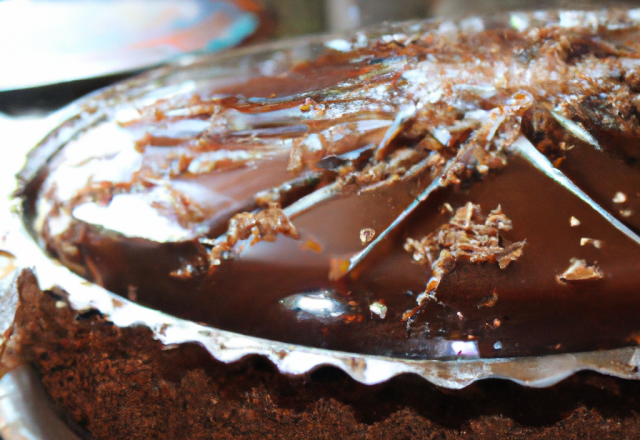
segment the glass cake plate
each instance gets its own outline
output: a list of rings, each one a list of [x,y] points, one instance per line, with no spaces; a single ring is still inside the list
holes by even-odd
[[[49,256],[34,237],[34,220],[23,207],[33,193],[22,191],[22,197],[15,198],[16,187],[1,186],[5,194],[0,201],[0,224],[2,228],[1,255],[9,263],[3,277],[3,289],[7,295],[15,295],[15,281],[22,270],[34,270],[43,291],[56,286],[68,293],[70,304],[79,311],[97,309],[117,326],[143,325],[150,328],[158,340],[167,345],[195,342],[204,346],[215,359],[227,363],[235,362],[252,354],[268,358],[282,373],[294,375],[306,374],[322,366],[332,366],[341,369],[354,379],[365,384],[381,383],[401,374],[415,374],[440,387],[458,389],[482,379],[497,378],[510,380],[529,387],[548,387],[581,370],[590,370],[627,379],[640,379],[640,348],[632,343],[608,349],[521,356],[481,356],[477,342],[471,338],[440,338],[429,343],[429,355],[421,357],[352,352],[268,339],[219,328],[146,307],[87,280]],[[615,12],[574,12],[515,13],[490,19],[471,18],[459,22],[447,21],[412,22],[373,28],[352,37],[328,36],[305,38],[242,49],[224,54],[187,56],[176,62],[91,94],[63,109],[50,119],[54,127],[28,155],[24,164],[11,161],[2,165],[4,176],[18,174],[22,189],[41,180],[40,172],[57,153],[80,135],[105,122],[120,119],[160,99],[171,99],[181,95],[226,88],[265,75],[275,77],[300,63],[316,60],[328,53],[347,51],[375,40],[400,39],[409,36],[496,28],[500,26],[520,30],[539,22],[571,23],[584,22],[607,26],[637,26],[640,21],[640,9]],[[514,142],[513,152],[606,219],[616,231],[637,242],[635,233],[622,222],[600,207],[524,139]],[[561,115],[557,118],[579,137],[582,133]],[[387,126],[402,120],[397,118]]]

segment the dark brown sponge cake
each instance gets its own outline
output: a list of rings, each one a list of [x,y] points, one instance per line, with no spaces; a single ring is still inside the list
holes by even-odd
[[[25,272],[20,281],[22,308],[17,322],[21,352],[41,374],[44,385],[55,402],[66,409],[69,418],[100,440],[137,439],[442,439],[640,439],[640,382],[622,380],[591,373],[580,373],[550,388],[530,389],[507,381],[486,380],[457,391],[440,389],[415,376],[401,376],[381,385],[367,386],[358,383],[336,369],[323,368],[308,376],[294,378],[280,374],[265,359],[253,358],[229,365],[214,361],[204,349],[196,345],[168,347],[153,339],[151,331],[145,327],[117,328],[96,312],[79,313],[70,309],[61,292],[41,292],[32,274]]]

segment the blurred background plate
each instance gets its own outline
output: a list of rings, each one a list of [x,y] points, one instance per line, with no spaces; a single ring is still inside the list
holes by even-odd
[[[236,45],[255,31],[258,26],[258,16],[240,6],[248,1],[239,2],[207,0],[83,0],[0,0],[0,56],[3,66],[0,70],[0,91],[21,89],[133,71],[164,62],[184,53],[203,50],[213,51]]]

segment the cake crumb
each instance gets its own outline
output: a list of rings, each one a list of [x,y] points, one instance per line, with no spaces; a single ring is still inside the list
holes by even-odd
[[[329,279],[333,281],[337,280],[341,278],[348,272],[350,264],[350,260],[342,258],[331,258],[329,262],[330,267],[329,274]]]
[[[137,287],[132,285],[128,285],[127,294],[127,298],[131,301],[136,302],[138,298],[137,297]]]
[[[172,278],[183,280],[187,280],[197,276],[203,275],[206,271],[206,267],[202,263],[194,261],[192,265],[192,262],[183,262],[183,265],[179,268],[169,273]],[[134,286],[130,286],[130,288],[135,288]]]
[[[627,195],[621,192],[616,192],[615,196],[613,198],[613,202],[619,204],[623,203],[627,201]]]
[[[316,253],[320,253],[323,249],[321,244],[314,240],[310,238],[309,238],[300,246],[302,250],[308,250],[312,251]]]
[[[640,345],[640,332],[634,332],[629,336],[629,340],[637,345]]]
[[[572,227],[576,227],[580,225],[581,223],[576,217],[572,216],[570,219],[570,226]]]
[[[16,257],[12,254],[6,251],[0,250],[0,279],[2,279],[8,275],[16,269],[15,261]]]
[[[633,215],[633,211],[628,209],[624,210],[621,210],[619,211],[622,216],[626,218],[631,217]]]
[[[476,306],[477,308],[488,307],[493,307],[497,301],[498,300],[498,296],[496,292],[494,291],[491,295],[482,299]]]
[[[563,274],[556,277],[559,283],[563,284],[568,281],[572,281],[595,280],[603,278],[603,275],[599,268],[595,265],[588,265],[585,260],[584,260],[574,258],[570,260],[571,264],[567,270]]]
[[[364,228],[360,230],[360,239],[361,243],[363,246],[370,242],[375,238],[376,232],[374,229],[370,228]]]
[[[370,311],[376,315],[381,319],[385,319],[388,309],[386,305],[381,301],[376,301],[369,306]]]
[[[580,244],[581,246],[590,245],[594,246],[597,249],[601,249],[603,245],[603,241],[595,239],[583,237],[582,239],[581,237]]]

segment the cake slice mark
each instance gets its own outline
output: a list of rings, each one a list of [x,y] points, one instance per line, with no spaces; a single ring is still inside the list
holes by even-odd
[[[613,226],[637,244],[640,244],[640,236],[633,231],[613,216],[590,197],[567,177],[563,172],[553,166],[546,156],[536,149],[526,137],[520,136],[513,145],[513,151],[521,157],[526,160],[554,181],[577,197],[588,205],[609,222]]]
[[[464,146],[438,170],[439,177],[433,180],[429,186],[374,240],[364,249],[349,260],[349,264],[336,266],[346,268],[342,274],[332,272],[331,277],[335,279],[348,275],[370,255],[373,249],[401,225],[436,189],[459,183],[470,178],[470,170],[484,176],[491,168],[499,168],[506,165],[506,159],[502,156],[520,134],[521,130],[520,125],[521,117],[533,104],[533,97],[527,92],[517,92],[505,105],[494,108],[478,130],[473,132]]]

